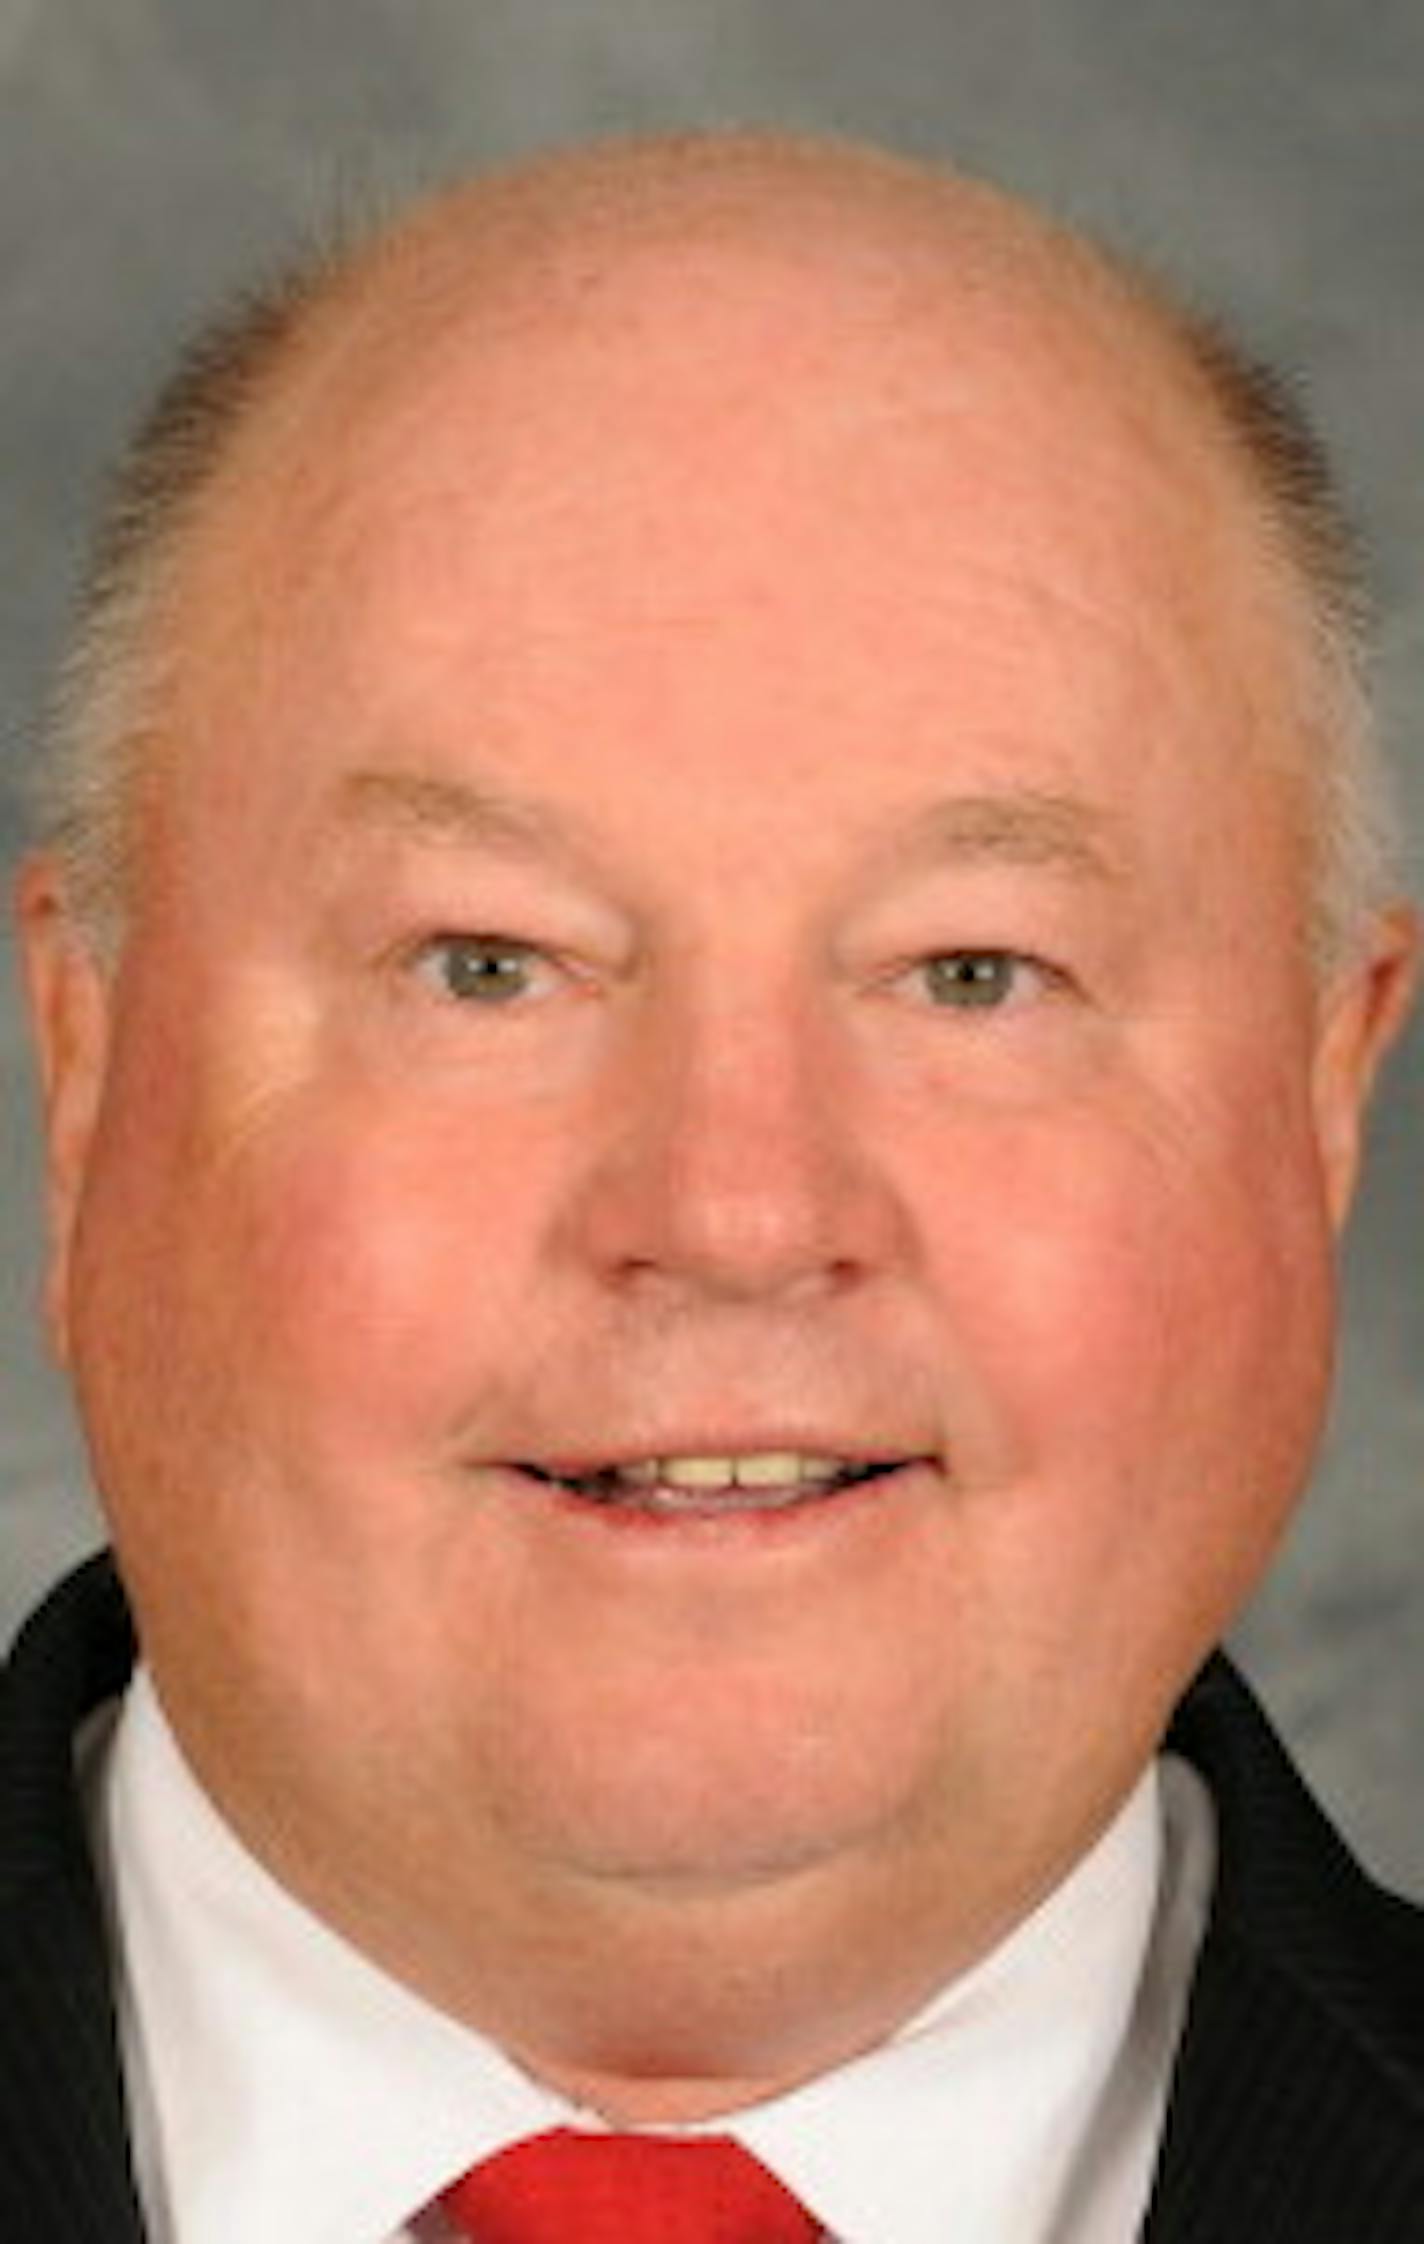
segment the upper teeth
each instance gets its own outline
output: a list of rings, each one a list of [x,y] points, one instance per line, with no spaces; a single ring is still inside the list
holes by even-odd
[[[692,1489],[712,1489],[736,1486],[765,1488],[830,1482],[848,1469],[847,1459],[790,1452],[768,1452],[736,1456],[680,1456],[655,1458],[613,1468],[615,1477],[634,1486],[658,1485]]]

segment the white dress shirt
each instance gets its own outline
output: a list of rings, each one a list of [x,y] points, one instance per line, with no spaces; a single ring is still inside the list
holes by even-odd
[[[91,1828],[118,1956],[117,2000],[136,2172],[154,2244],[407,2244],[441,2234],[439,2216],[419,2214],[458,2173],[513,2141],[554,2125],[601,2125],[518,2069],[496,2048],[387,1977],[294,1900],[241,1845],[195,1782],[141,1670],[86,1776]],[[837,2244],[1131,2244],[1145,2211],[1168,2082],[1213,1878],[1215,1828],[1207,1793],[1187,1765],[1169,1758],[1150,1770],[1093,1851],[1004,1943],[877,2049],[791,2092],[711,2124],[745,2142],[814,2213]]]

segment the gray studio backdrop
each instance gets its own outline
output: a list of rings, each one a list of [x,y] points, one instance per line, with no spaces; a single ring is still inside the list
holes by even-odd
[[[226,289],[265,266],[324,210],[573,134],[686,124],[776,122],[838,128],[988,170],[1142,250],[1305,380],[1372,543],[1383,612],[1380,688],[1413,832],[1424,827],[1424,7],[1416,0],[190,0],[0,0],[0,714],[8,788],[32,738],[98,473],[178,338]],[[1239,1632],[1241,1650],[1331,1805],[1385,1873],[1424,1892],[1424,1132],[1419,1121],[1424,1039],[1417,1033],[1391,1075],[1348,1262],[1342,1397],[1313,1495],[1284,1565]],[[40,1230],[35,1132],[7,948],[0,1019],[0,1641],[44,1582],[98,1534],[65,1404],[33,1331]],[[0,804],[0,854],[13,857],[21,826],[10,794]]]

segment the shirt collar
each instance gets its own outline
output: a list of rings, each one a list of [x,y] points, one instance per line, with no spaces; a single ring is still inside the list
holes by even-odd
[[[157,2244],[384,2244],[459,2171],[520,2137],[557,2124],[599,2124],[520,2071],[497,2049],[392,1981],[298,1903],[245,1850],[191,1776],[142,1670],[131,1688],[93,1796],[96,1845],[121,1954],[118,2000],[140,2182]],[[1157,1775],[1151,1771],[1080,1865],[1006,1941],[879,2048],[804,2087],[716,2123],[765,2160],[844,2244],[939,2244],[945,2233],[1047,2241],[1120,2061],[1153,1929],[1162,1847]],[[1151,2090],[1165,2091],[1165,2055]]]

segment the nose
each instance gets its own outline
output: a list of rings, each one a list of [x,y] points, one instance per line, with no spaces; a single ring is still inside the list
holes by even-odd
[[[879,1170],[856,1128],[857,1103],[844,1056],[791,1005],[777,1009],[734,1002],[703,1010],[698,1018],[645,1023],[606,1087],[596,1146],[569,1214],[578,1254],[608,1284],[668,1299],[760,1300],[846,1289],[888,1267],[903,1250],[906,1229],[891,1181]]]

